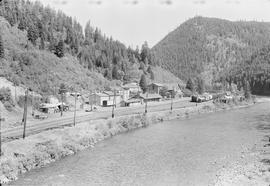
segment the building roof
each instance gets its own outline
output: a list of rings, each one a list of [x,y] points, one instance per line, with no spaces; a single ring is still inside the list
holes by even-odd
[[[130,99],[123,102],[128,103],[137,103],[141,102],[141,99],[131,98]]]
[[[39,106],[40,109],[53,108],[57,107],[61,105],[61,103],[55,104],[44,103],[40,104],[40,108]],[[64,102],[63,105],[65,105]]]
[[[91,95],[96,95],[100,97],[103,97],[114,96],[114,92],[112,91],[104,91],[100,93],[95,93]],[[115,93],[115,96],[121,96],[117,93]]]
[[[109,95],[108,94],[100,93],[95,93],[92,95],[96,95],[100,97],[108,97]]]
[[[147,94],[149,95],[145,94],[139,94],[141,95],[136,95],[131,98],[132,99],[136,99],[140,98],[145,100],[152,99],[161,99],[162,97],[158,94]]]
[[[163,87],[165,85],[158,83],[152,83],[147,86],[149,86],[154,85],[159,87]]]
[[[110,88],[113,92],[113,90],[120,91],[124,90],[124,88],[119,86],[111,86]]]
[[[114,94],[114,91],[103,91],[104,94],[106,94],[110,96],[115,96],[113,95],[117,96],[121,96],[116,92]]]
[[[122,86],[124,88],[139,88],[139,87],[138,83],[134,83],[136,82],[132,83],[129,83]]]
[[[157,94],[147,94],[149,95],[145,94],[141,94],[140,96],[144,99],[160,99],[163,97],[161,95]]]

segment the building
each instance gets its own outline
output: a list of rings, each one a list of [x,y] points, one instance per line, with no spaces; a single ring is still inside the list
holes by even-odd
[[[132,82],[134,83],[129,83],[122,86],[122,88],[127,89],[125,90],[129,90],[129,94],[136,94],[142,91],[138,83]]]
[[[125,101],[122,101],[121,104],[122,107],[126,107],[135,106],[142,105],[143,104],[143,100],[140,98],[131,98]]]
[[[134,96],[130,99],[137,99],[141,100],[141,103],[143,103],[147,101],[148,102],[157,102],[161,101],[162,97],[158,94],[139,94]]]
[[[160,94],[160,90],[165,86],[163,84],[155,83],[150,83],[152,84],[148,85],[148,92],[151,94]]]
[[[56,109],[57,110],[60,103],[56,104],[55,104],[44,103],[39,106],[39,111],[45,113],[50,114],[55,113]]]
[[[182,90],[181,90],[179,85],[175,83],[176,84],[171,83],[173,84],[166,84],[167,90],[169,95],[172,95],[173,93],[174,97],[182,98],[184,94],[183,94]]]
[[[115,103],[116,105],[120,104],[121,100],[121,96],[120,95],[116,93],[115,92],[115,95],[113,91],[105,91],[98,93],[94,93],[90,96],[90,100],[92,100],[93,105],[96,105],[104,107],[111,106],[115,105],[114,104],[114,96],[115,98]]]
[[[130,97],[130,92],[128,88],[118,87],[111,87],[111,91],[112,90],[116,91],[116,94],[119,94],[121,96],[121,100],[124,100],[125,101],[129,99]]]

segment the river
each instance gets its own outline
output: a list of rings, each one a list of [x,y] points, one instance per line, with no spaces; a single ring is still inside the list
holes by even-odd
[[[258,128],[261,118],[270,114],[270,103],[263,103],[250,107],[237,110],[208,114],[185,120],[176,120],[162,123],[114,137],[111,139],[101,142],[94,147],[40,169],[31,171],[23,175],[16,181],[9,185],[56,185],[60,186],[73,185],[109,185],[107,186],[129,185],[214,185],[217,179],[217,171],[241,159],[242,152],[253,147],[257,143],[261,142],[262,134],[261,129]]]

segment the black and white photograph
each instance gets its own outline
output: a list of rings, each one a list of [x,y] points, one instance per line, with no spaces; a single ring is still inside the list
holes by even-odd
[[[270,186],[270,0],[0,0],[0,186]]]

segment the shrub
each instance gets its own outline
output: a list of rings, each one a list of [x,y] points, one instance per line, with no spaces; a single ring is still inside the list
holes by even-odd
[[[11,90],[9,88],[5,87],[1,88],[0,89],[0,101],[3,102],[11,100]]]
[[[0,100],[4,105],[4,106],[8,111],[12,111],[13,107],[14,107],[14,103],[12,99],[11,92],[11,90],[9,88],[5,87],[1,88],[0,89]]]
[[[42,101],[39,97],[31,96],[33,95],[28,95],[27,107],[28,106],[32,106],[36,109],[38,109],[40,104],[42,103]],[[24,107],[25,100],[25,96],[21,95],[18,98],[17,104],[22,108]]]
[[[7,110],[10,112],[13,110],[14,104],[13,106],[10,102],[6,101],[4,102],[4,106],[6,109]]]

